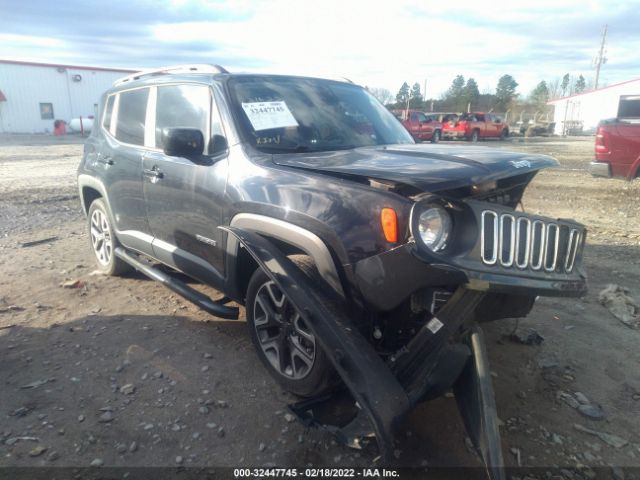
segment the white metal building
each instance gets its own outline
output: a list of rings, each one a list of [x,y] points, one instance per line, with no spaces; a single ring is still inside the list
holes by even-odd
[[[131,70],[94,67],[36,63],[7,60],[0,60],[0,132],[23,133],[35,133],[52,132],[54,128],[54,121],[58,119],[68,122],[73,118],[94,116],[101,94],[110,87],[114,81],[132,72]]]
[[[640,78],[604,87],[597,90],[574,95],[550,101],[549,104],[554,106],[555,133],[559,135],[577,133],[594,133],[600,120],[616,117],[621,97],[634,96],[640,95]]]

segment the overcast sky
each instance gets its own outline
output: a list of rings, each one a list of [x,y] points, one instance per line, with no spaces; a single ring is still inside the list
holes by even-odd
[[[598,50],[603,24],[608,23],[607,56],[609,60],[602,70],[601,81],[609,84],[640,77],[640,0],[513,0],[505,1],[471,0],[405,0],[387,1],[334,0],[204,1],[179,0],[127,1],[113,0],[99,4],[86,0],[0,0],[0,58],[58,63],[145,68],[180,63],[220,63],[231,71],[248,71],[346,77],[362,85],[388,88],[395,95],[403,81],[427,85],[427,96],[438,96],[447,89],[456,74],[476,78],[481,91],[494,89],[498,78],[505,73],[511,74],[521,86],[517,90],[525,95],[541,80],[549,80],[569,73],[576,76],[581,73],[588,79],[594,76],[592,62]]]

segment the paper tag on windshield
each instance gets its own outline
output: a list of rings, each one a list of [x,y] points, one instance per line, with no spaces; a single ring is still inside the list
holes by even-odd
[[[255,131],[287,127],[296,127],[299,125],[284,101],[275,101],[271,102],[262,102],[242,103],[242,106],[251,124]]]

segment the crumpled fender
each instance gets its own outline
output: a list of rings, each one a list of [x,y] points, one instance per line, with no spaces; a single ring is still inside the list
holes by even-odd
[[[334,299],[329,298],[310,282],[309,278],[270,241],[256,233],[233,227],[221,227],[220,228],[237,238],[259,265],[289,299],[302,316],[352,395],[371,422],[384,462],[391,462],[393,458],[393,438],[397,425],[411,407],[408,396],[389,368],[344,313],[345,309]],[[375,377],[375,382],[368,381]]]

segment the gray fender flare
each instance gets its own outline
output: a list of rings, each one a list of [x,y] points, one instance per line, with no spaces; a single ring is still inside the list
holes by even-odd
[[[83,188],[88,187],[92,188],[99,192],[100,194],[107,202],[109,205],[108,198],[106,189],[101,181],[89,175],[85,174],[80,174],[77,179],[78,187],[79,194],[82,207],[84,212],[87,213],[89,206],[85,205],[83,193]]]
[[[262,234],[294,246],[302,250],[313,259],[320,275],[338,294],[344,297],[344,291],[333,259],[329,250],[324,242],[315,234],[303,228],[285,221],[262,215],[250,213],[241,213],[234,216],[230,223],[231,227]],[[229,235],[227,241],[227,254],[236,257],[239,246],[239,242],[235,235]]]

